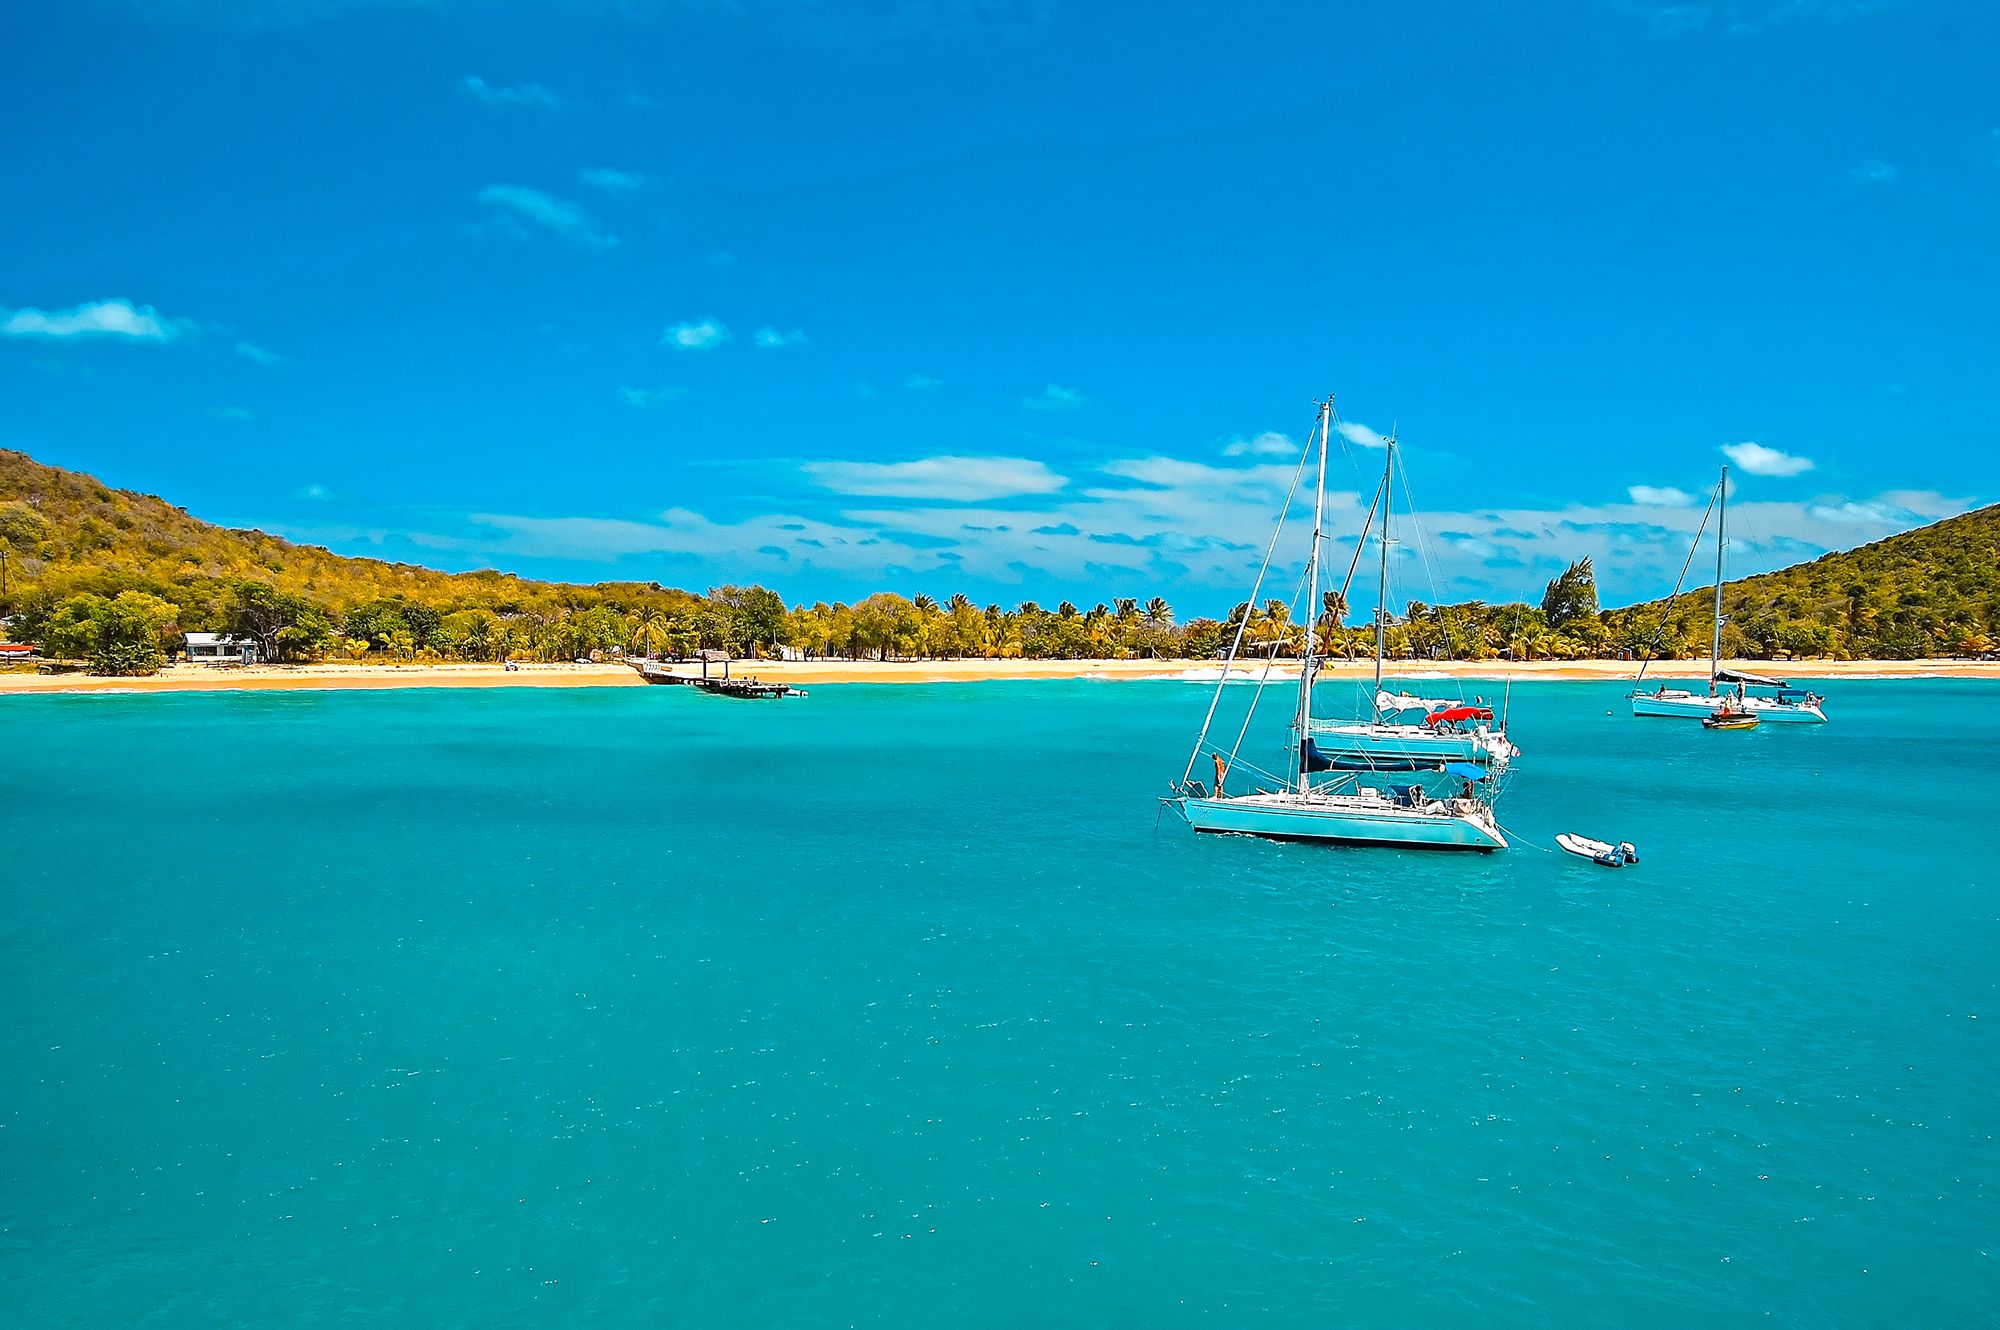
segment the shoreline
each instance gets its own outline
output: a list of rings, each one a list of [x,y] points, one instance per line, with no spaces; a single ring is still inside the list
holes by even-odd
[[[494,664],[380,665],[327,663],[295,666],[174,665],[158,675],[122,678],[81,675],[0,674],[0,695],[416,688],[573,687],[646,687],[633,668],[623,664],[523,664],[513,672]],[[905,684],[966,683],[1017,680],[1085,680],[1215,682],[1222,678],[1219,662],[1155,660],[1085,661],[1051,660],[823,661],[735,661],[731,675],[802,685],[842,683]],[[1386,675],[1403,686],[1448,679],[1587,682],[1627,682],[1637,673],[1634,663],[1613,661],[1489,662],[1401,662]],[[1727,662],[1731,668],[1800,679],[1936,678],[2000,680],[2000,662],[1933,659],[1910,661]],[[1648,670],[1649,680],[1702,680],[1708,676],[1705,661],[1671,661]],[[1372,667],[1364,662],[1323,665],[1320,679],[1365,679]],[[1272,679],[1297,678],[1296,662],[1280,662],[1271,672]],[[1230,677],[1251,681],[1261,670],[1238,666]],[[675,671],[698,674],[698,668],[682,662]]]

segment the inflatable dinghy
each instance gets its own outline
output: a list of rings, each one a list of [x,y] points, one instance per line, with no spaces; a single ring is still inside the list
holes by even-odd
[[[1608,867],[1621,867],[1629,863],[1638,863],[1636,848],[1629,842],[1621,842],[1616,845],[1570,833],[1563,833],[1556,836],[1557,846],[1569,853]]]

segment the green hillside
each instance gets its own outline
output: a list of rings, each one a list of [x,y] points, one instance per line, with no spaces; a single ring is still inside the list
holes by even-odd
[[[1858,548],[1725,584],[1724,650],[1727,655],[1763,658],[1798,655],[1882,659],[1905,659],[1991,652],[2000,636],[2000,506],[1995,504]],[[1705,652],[1713,584],[1674,599],[1671,618],[1684,636],[1691,630]],[[1630,608],[1623,614],[1657,623],[1668,602],[1662,600]]]

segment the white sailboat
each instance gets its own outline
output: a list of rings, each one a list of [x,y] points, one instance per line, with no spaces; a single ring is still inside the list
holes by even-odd
[[[1320,406],[1314,520],[1306,579],[1312,616],[1306,632],[1295,712],[1286,749],[1286,771],[1276,787],[1231,795],[1225,787],[1237,766],[1243,731],[1228,751],[1207,742],[1224,686],[1220,682],[1180,782],[1166,801],[1198,832],[1245,834],[1274,839],[1448,849],[1499,850],[1508,844],[1491,810],[1493,772],[1461,762],[1440,762],[1436,772],[1413,772],[1410,783],[1385,789],[1365,784],[1366,772],[1334,772],[1332,760],[1316,745],[1311,692],[1320,652],[1320,575],[1325,513],[1325,472],[1332,413],[1331,397]],[[1204,749],[1210,753],[1216,777],[1213,790],[1191,778]],[[1428,790],[1423,776],[1443,777],[1458,787],[1454,793]],[[1271,559],[1268,550],[1250,599],[1253,605]],[[1232,664],[1241,646],[1246,616],[1229,651]],[[1274,552],[1285,516],[1283,510],[1269,550]]]
[[[1633,690],[1628,694],[1633,716],[1706,720],[1725,706],[1754,715],[1761,723],[1826,723],[1823,696],[1794,687],[1784,679],[1721,667],[1721,648],[1728,483],[1728,466],[1723,465],[1716,497],[1717,536],[1710,680],[1706,694],[1663,684],[1650,691],[1638,686],[1651,662],[1643,664]]]
[[[1391,497],[1397,442],[1393,434],[1384,441],[1386,453],[1384,472],[1376,500],[1380,516],[1380,573],[1375,630],[1372,717],[1365,720],[1317,720],[1309,728],[1318,748],[1339,768],[1410,771],[1453,761],[1500,769],[1520,753],[1488,706],[1390,693],[1384,689],[1384,669]]]

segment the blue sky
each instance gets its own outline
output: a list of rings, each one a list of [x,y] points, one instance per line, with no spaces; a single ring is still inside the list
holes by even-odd
[[[1319,396],[1331,389],[1355,435],[1398,428],[1431,556],[1404,549],[1397,595],[1528,597],[1569,557],[1592,554],[1610,604],[1668,589],[1726,447],[1739,459],[1733,570],[1779,566],[2000,498],[1990,477],[2000,400],[2000,11],[1976,2],[1578,0],[1545,4],[1122,6],[968,0],[495,3],[405,0],[81,0],[0,15],[0,445],[165,497],[198,515],[361,554],[581,580],[644,578],[693,587],[760,579],[795,601],[894,590],[1012,601],[1164,594],[1186,613],[1222,610],[1245,590]],[[1355,445],[1334,464],[1333,528],[1351,534],[1380,451]]]

